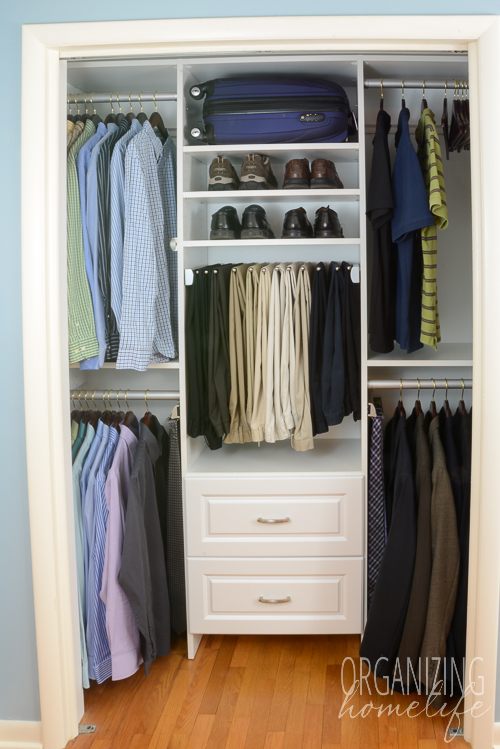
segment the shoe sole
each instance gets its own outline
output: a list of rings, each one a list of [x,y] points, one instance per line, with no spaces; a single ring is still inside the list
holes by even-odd
[[[288,189],[309,189],[310,185],[308,180],[300,178],[292,178],[285,181],[283,185],[283,189],[287,190]]]
[[[250,239],[254,238],[265,239],[273,239],[275,238],[273,233],[264,230],[256,229],[243,229],[241,233],[241,239]]]
[[[226,230],[220,229],[222,230],[210,230],[210,240],[218,240],[225,239],[223,240],[237,239],[236,233],[234,230],[230,230],[226,229]]]
[[[306,232],[292,231],[288,231],[290,232],[285,232],[282,234],[282,238],[291,239],[308,239],[313,238],[312,234],[304,233]]]
[[[315,234],[315,238],[344,238],[343,233],[343,232],[338,233],[338,232],[331,231],[325,230],[327,231],[323,231],[317,232]]]
[[[239,190],[251,191],[260,190],[265,190],[272,189],[264,182],[255,182],[240,182]]]
[[[219,183],[209,184],[208,189],[210,191],[232,191],[238,189],[237,185],[233,182],[234,183]]]
[[[310,187],[312,189],[343,189],[343,185],[327,179],[317,178],[311,180]]]

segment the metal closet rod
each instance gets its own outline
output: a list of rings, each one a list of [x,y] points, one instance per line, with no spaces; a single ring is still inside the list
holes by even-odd
[[[368,388],[372,389],[397,390],[418,390],[419,388],[423,390],[444,389],[472,389],[472,379],[434,379],[427,380],[421,379],[404,379],[402,380],[368,380]]]
[[[111,400],[115,400],[118,393],[120,402],[127,396],[127,400],[144,400],[147,394],[147,401],[176,401],[180,400],[180,393],[176,391],[140,390],[124,389],[95,390],[92,388],[75,388],[70,391],[70,397],[77,399],[84,399],[86,393],[86,398],[103,399],[105,395],[108,400],[108,393]]]
[[[117,94],[119,95],[119,102],[122,108],[129,104],[129,91],[113,92],[103,93],[99,92],[83,93],[69,93],[69,104],[75,104],[75,95],[76,101],[80,104],[85,104],[85,95],[87,98],[87,107],[91,106],[91,102],[90,97],[92,96],[92,103],[106,103],[110,104],[110,96],[112,96],[112,102],[114,106],[118,103]],[[140,101],[145,102],[153,102],[155,97],[157,102],[172,101],[177,101],[177,94],[175,93],[154,91],[152,92],[141,91],[136,93],[130,92],[131,98],[135,103],[139,103],[139,92],[140,94]]]
[[[408,79],[404,78],[394,79],[376,78],[378,79],[365,79],[364,84],[364,88],[373,89],[371,88],[380,89],[382,83],[383,89],[401,89],[403,83],[404,89],[418,89],[422,90],[423,86],[426,89],[443,89],[447,88],[448,92],[452,93],[455,88],[455,84],[458,80],[460,84],[459,88],[463,88],[464,79],[446,78],[448,79],[429,79],[425,78],[415,79]],[[465,87],[468,88],[468,80],[465,80]]]

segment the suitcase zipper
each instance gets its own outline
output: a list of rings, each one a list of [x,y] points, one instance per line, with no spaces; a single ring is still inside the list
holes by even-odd
[[[309,96],[305,97],[295,96],[297,97],[283,97],[278,100],[272,97],[244,98],[226,100],[204,101],[203,116],[231,114],[267,114],[289,112],[309,112],[313,111],[324,112],[334,112],[338,111],[349,114],[350,110],[349,105],[342,97]]]

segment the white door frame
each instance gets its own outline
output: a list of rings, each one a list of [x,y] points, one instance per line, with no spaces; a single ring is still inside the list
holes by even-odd
[[[23,26],[22,91],[22,259],[24,375],[30,520],[38,665],[44,749],[60,749],[76,735],[83,709],[81,691],[77,685],[78,666],[76,577],[72,507],[66,500],[71,491],[66,310],[65,219],[61,194],[65,195],[65,125],[60,104],[65,100],[65,81],[60,79],[60,57],[203,54],[263,51],[401,51],[405,52],[469,50],[470,69],[473,248],[474,328],[474,382],[473,469],[468,632],[468,658],[484,658],[473,666],[473,680],[484,676],[484,696],[475,698],[492,707],[481,716],[466,720],[466,736],[476,749],[491,749],[493,742],[500,586],[498,543],[500,536],[500,503],[497,498],[498,456],[495,447],[497,380],[500,369],[500,348],[495,340],[500,328],[500,252],[496,239],[500,201],[500,155],[494,123],[500,121],[500,97],[494,95],[500,79],[500,18],[488,16],[426,16],[324,17],[197,19],[34,25]],[[35,127],[30,114],[35,110],[38,114]],[[472,695],[465,706],[471,709]]]

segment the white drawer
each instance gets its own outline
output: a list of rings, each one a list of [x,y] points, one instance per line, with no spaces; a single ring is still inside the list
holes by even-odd
[[[363,558],[344,559],[307,559],[295,560],[273,559],[212,559],[188,559],[190,631],[194,633],[327,634],[361,633],[362,629],[362,598]]]
[[[195,478],[187,477],[186,484],[187,554],[191,557],[218,556],[359,556],[363,554],[363,477],[342,478],[304,477],[290,478]],[[274,520],[285,522],[264,522]]]

